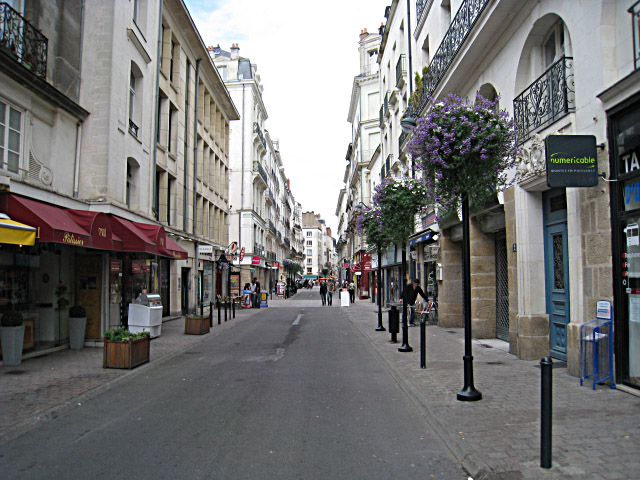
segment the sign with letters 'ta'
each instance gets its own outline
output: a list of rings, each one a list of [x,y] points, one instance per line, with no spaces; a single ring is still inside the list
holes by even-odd
[[[589,135],[550,135],[545,140],[546,150],[547,184],[550,187],[592,187],[597,185],[599,178],[597,164],[597,149],[595,136]]]

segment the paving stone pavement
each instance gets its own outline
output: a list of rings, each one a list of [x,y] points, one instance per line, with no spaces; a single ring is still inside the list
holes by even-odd
[[[601,385],[594,392],[590,386],[580,387],[579,379],[568,375],[565,368],[553,368],[553,468],[540,469],[540,376],[539,361],[521,361],[506,351],[506,343],[495,340],[473,340],[474,384],[484,397],[479,402],[461,402],[455,399],[463,384],[462,358],[464,351],[464,329],[427,326],[427,369],[419,368],[419,328],[409,328],[409,342],[415,351],[408,353],[397,352],[399,344],[391,344],[389,332],[377,332],[377,307],[369,301],[357,301],[349,307],[319,307],[338,309],[381,358],[385,366],[423,414],[435,434],[439,436],[475,480],[566,479],[636,479],[640,467],[640,397]],[[209,335],[197,336],[183,334],[184,318],[163,323],[162,335],[151,342],[151,362],[130,371],[102,368],[102,349],[87,347],[80,351],[64,350],[25,360],[19,366],[0,366],[0,445],[67,409],[113,386],[128,376],[143,374],[145,369],[177,354],[206,339]],[[218,325],[215,311],[213,334],[235,326],[259,313],[258,309],[236,310],[236,319]],[[317,302],[293,299],[271,299],[270,307],[318,307]],[[383,311],[383,322],[387,328],[387,314]]]
[[[566,368],[553,368],[553,404],[552,469],[540,469],[540,398],[541,372],[538,361],[523,361],[508,353],[508,343],[497,340],[473,340],[474,372],[474,385],[482,394],[482,400],[475,402],[459,402],[455,396],[463,388],[464,329],[426,326],[426,369],[420,369],[420,349],[419,328],[409,328],[409,344],[415,349],[409,353],[397,352],[401,343],[391,344],[389,332],[377,332],[377,307],[369,302],[357,302],[351,307],[342,309],[345,315],[380,355],[399,383],[424,409],[426,419],[474,479],[626,479],[637,478],[640,464],[640,397],[600,384],[594,392],[589,384],[581,387],[579,379],[568,375]],[[387,313],[383,312],[383,324],[387,327]]]

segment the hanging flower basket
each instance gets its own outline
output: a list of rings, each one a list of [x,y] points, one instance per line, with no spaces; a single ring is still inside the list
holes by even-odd
[[[441,209],[447,211],[458,208],[463,197],[467,197],[472,205],[479,206],[496,195],[496,193],[510,185],[508,171],[515,166],[516,142],[515,122],[509,120],[507,111],[497,111],[495,103],[477,94],[474,104],[456,95],[452,94],[437,103],[433,98],[434,105],[425,117],[418,119],[416,128],[408,146],[409,151],[425,174],[425,184],[430,196]]]

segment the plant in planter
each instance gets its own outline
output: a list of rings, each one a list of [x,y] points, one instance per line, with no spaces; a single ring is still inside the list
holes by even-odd
[[[70,349],[78,350],[82,349],[84,345],[87,316],[85,307],[81,305],[73,305],[69,311],[69,329]]]
[[[149,332],[132,333],[122,327],[116,329],[104,331],[103,368],[118,368],[131,369],[150,361],[150,336]]]
[[[184,333],[186,334],[199,335],[209,333],[210,329],[210,317],[207,315],[190,314],[185,316],[185,324]]]
[[[3,314],[0,320],[0,333],[3,357],[3,363],[6,365],[20,365],[22,358],[22,352],[25,328],[23,324],[23,315],[19,312],[10,311]]]
[[[67,292],[67,288],[61,281],[56,288],[54,292],[58,299],[57,302],[57,310],[63,310],[67,308],[70,302],[66,297]]]

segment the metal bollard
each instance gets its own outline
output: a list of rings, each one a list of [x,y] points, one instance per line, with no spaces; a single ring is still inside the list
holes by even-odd
[[[231,302],[232,308],[232,318],[235,319],[235,302],[232,298]]]
[[[541,443],[540,464],[541,468],[551,468],[552,464],[552,359],[548,356],[541,359],[540,363],[541,369]]]
[[[222,324],[221,323],[221,307],[220,300],[217,300],[216,305],[217,303],[218,321],[218,325]]]
[[[225,312],[225,319],[224,317],[225,322],[227,322],[228,312],[228,299],[225,298],[224,302]]]
[[[201,300],[200,305],[200,315],[203,316],[203,303]]]
[[[421,318],[420,323],[420,368],[425,369],[426,367],[426,322],[423,314],[423,318]]]
[[[213,301],[210,301],[210,305],[209,303],[210,309],[209,316],[210,324],[210,328],[213,327]]]

